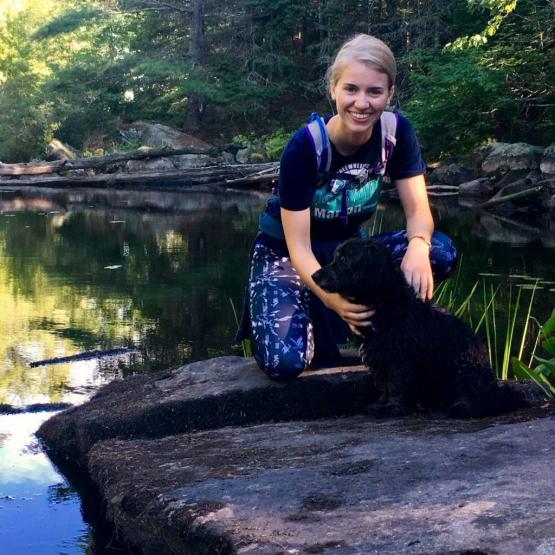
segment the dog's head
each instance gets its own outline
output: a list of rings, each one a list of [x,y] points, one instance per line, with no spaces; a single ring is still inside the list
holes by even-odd
[[[335,252],[333,261],[313,274],[312,276],[316,284],[327,292],[336,293],[354,302],[374,307],[390,304],[405,295],[408,287],[403,275],[384,246],[378,242],[371,239],[351,239],[338,246]]]

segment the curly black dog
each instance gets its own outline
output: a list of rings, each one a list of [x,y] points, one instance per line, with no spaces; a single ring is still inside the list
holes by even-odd
[[[314,273],[313,279],[325,291],[338,293],[352,301],[375,309],[371,330],[361,327],[360,331],[365,334],[361,347],[362,361],[369,369],[374,388],[379,396],[378,402],[369,406],[369,413],[377,416],[401,416],[417,410],[441,410],[455,417],[480,417],[527,407],[539,399],[538,394],[527,384],[498,381],[490,364],[485,346],[465,323],[443,310],[419,299],[383,245],[370,239],[350,239],[336,249],[333,262]]]

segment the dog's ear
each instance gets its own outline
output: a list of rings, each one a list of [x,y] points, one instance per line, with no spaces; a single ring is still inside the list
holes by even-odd
[[[312,274],[312,278],[317,285],[322,289],[330,293],[334,293],[339,291],[339,285],[337,281],[336,276],[334,271],[328,267],[323,267],[318,270]]]

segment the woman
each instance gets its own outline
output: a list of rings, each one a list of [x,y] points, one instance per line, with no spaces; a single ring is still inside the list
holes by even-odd
[[[435,233],[424,181],[425,166],[415,134],[408,120],[397,114],[394,118],[394,136],[387,144],[385,122],[391,122],[392,115],[384,112],[394,93],[396,63],[390,48],[377,38],[361,34],[344,43],[327,74],[330,98],[335,102],[337,113],[324,121],[331,148],[331,166],[324,175],[319,171],[313,136],[307,127],[298,130],[285,148],[281,161],[278,197],[273,198],[261,218],[260,231],[254,246],[249,279],[249,307],[254,355],[260,367],[271,377],[277,379],[293,379],[309,366],[316,367],[337,362],[340,357],[337,345],[346,342],[350,332],[359,333],[361,329],[372,325],[372,309],[319,289],[311,275],[331,260],[335,247],[344,240],[360,234],[360,225],[370,218],[378,202],[383,174],[388,174],[397,187],[406,219],[406,231],[378,235],[376,239],[382,241],[399,261],[407,281],[424,301],[432,298],[435,277],[442,280],[454,267],[456,253],[449,239],[440,233]]]

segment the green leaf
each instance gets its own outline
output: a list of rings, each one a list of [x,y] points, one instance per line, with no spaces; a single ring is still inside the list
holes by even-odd
[[[529,367],[515,357],[511,358],[511,364],[514,374],[517,379],[531,379],[541,388],[548,397],[552,397],[555,393],[555,389],[537,369],[533,369]]]
[[[555,375],[555,358],[550,360],[546,359],[536,356],[533,357],[539,362],[550,372],[547,373],[553,373],[554,377]],[[542,371],[542,373],[546,373],[544,372]]]
[[[542,334],[547,337],[548,336],[555,332],[555,307],[550,317],[547,321],[541,328]]]
[[[512,357],[511,364],[514,375],[517,379],[531,379],[533,370],[515,357]]]
[[[544,349],[550,354],[555,356],[555,337],[550,337],[545,339],[542,343],[542,348]]]

